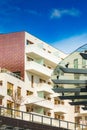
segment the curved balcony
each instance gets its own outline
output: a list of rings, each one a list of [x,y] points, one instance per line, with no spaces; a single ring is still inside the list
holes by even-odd
[[[51,87],[53,87],[51,85],[44,83],[39,83],[38,86],[37,91],[41,91],[45,92],[49,94],[53,94],[54,93]]]
[[[35,96],[27,96],[25,103],[27,105],[33,104],[39,107],[39,106],[42,107],[50,109],[54,109],[53,108],[52,102],[43,98],[42,98]]]
[[[34,61],[29,61],[31,62],[27,62],[26,65],[25,69],[28,71],[36,74],[46,78],[50,78],[51,76],[51,74],[53,70],[50,69]]]
[[[37,58],[41,57],[39,58],[43,58],[48,62],[50,63],[48,64],[53,64],[51,65],[55,66],[61,61],[60,57],[59,59],[57,55],[56,57],[53,53],[47,53],[49,52],[45,51],[41,48],[35,45],[31,45],[27,46],[25,50],[26,54],[29,54],[29,56],[33,56],[35,58],[39,57]]]

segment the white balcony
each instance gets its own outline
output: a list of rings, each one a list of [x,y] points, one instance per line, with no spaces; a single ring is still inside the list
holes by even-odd
[[[61,114],[63,114],[67,113],[67,111],[66,107],[63,106],[65,105],[55,105],[54,108],[54,112]]]
[[[42,98],[35,96],[27,96],[26,101],[25,99],[25,104],[28,105],[33,104],[39,107],[39,106],[42,107],[50,109],[54,109],[53,108],[52,102],[43,98]]]
[[[27,62],[25,68],[26,70],[33,73],[41,76],[46,78],[50,78],[51,76],[51,74],[53,70],[50,69],[45,67],[42,65],[34,61],[29,61],[31,62]]]
[[[49,94],[53,94],[54,92],[51,87],[53,87],[51,85],[44,83],[39,83],[38,86],[37,91],[41,91],[45,92]]]
[[[39,58],[44,58],[45,60],[49,62],[49,64],[53,64],[51,65],[56,66],[61,60],[62,59],[58,58],[58,56],[53,55],[55,54],[49,53],[46,51],[45,51],[41,48],[35,45],[30,45],[25,47],[27,48],[25,50],[26,54],[29,54],[29,56],[33,56],[34,58],[41,57]]]

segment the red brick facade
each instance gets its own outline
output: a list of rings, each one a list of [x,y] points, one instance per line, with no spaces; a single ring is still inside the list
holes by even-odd
[[[4,34],[0,34],[0,67],[5,68],[11,71],[12,72],[17,72],[15,71],[19,72],[17,71],[21,72],[21,76],[24,77],[24,50],[25,36],[25,32],[18,32],[16,33]]]

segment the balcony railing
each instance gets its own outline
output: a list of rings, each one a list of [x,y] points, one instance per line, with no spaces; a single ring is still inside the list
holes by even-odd
[[[21,80],[25,80],[23,78],[14,73],[13,73],[10,71],[4,68],[0,68],[0,73],[6,73],[17,78]]]
[[[87,129],[87,125],[79,124],[72,122],[70,122],[66,121],[53,118],[48,118],[50,117],[43,116],[36,114],[29,113],[22,111],[20,111],[4,107],[0,107],[0,116],[8,117],[22,120],[31,122],[36,123],[38,123],[52,126],[56,127],[60,127],[71,130],[84,130],[85,129],[86,130]],[[19,114],[15,116],[15,113],[19,113]],[[10,111],[9,113],[7,112]]]

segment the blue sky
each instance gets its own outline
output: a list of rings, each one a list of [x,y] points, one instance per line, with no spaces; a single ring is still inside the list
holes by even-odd
[[[26,31],[30,33],[35,36],[51,45],[56,48],[65,52],[66,53],[70,53],[82,45],[86,43],[87,43],[87,0],[0,0],[0,33],[16,32],[21,31]]]

